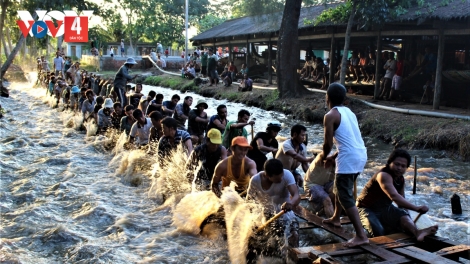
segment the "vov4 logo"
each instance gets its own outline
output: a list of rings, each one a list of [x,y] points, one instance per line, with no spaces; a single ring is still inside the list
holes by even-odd
[[[20,19],[17,23],[24,37],[27,37],[28,34],[37,38],[42,38],[46,36],[46,34],[55,38],[64,35],[64,42],[88,42],[88,19],[93,15],[93,10],[85,10],[79,15],[73,10],[58,11],[54,10],[48,12],[44,10],[35,11],[39,18],[35,21],[29,11],[18,11],[18,15]],[[57,22],[57,28],[54,23],[53,19]]]

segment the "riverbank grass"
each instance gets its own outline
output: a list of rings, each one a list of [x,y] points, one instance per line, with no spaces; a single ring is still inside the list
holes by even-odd
[[[193,80],[191,80],[184,78],[173,76],[151,76],[144,79],[142,84],[157,86],[167,87],[172,89],[179,90],[182,92],[191,91],[198,92],[199,87],[195,84]]]

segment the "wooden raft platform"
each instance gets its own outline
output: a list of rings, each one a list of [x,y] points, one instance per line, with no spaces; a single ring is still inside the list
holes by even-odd
[[[295,248],[291,248],[289,251],[290,258],[298,263],[342,263],[334,258],[336,257],[368,253],[376,256],[384,261],[376,263],[453,263],[458,263],[459,258],[464,258],[470,260],[470,245],[462,245],[447,239],[435,236],[427,236],[423,242],[417,242],[414,237],[404,233],[398,233],[385,236],[370,238],[370,244],[352,248],[343,247],[342,243],[338,243],[315,246]],[[297,206],[293,211],[299,217],[307,221],[307,223],[301,225],[301,229],[308,228],[321,228],[345,240],[352,238],[353,234],[345,232],[344,228],[327,225],[322,223],[323,218],[317,216],[301,206]],[[350,223],[348,218],[341,223],[344,224]]]

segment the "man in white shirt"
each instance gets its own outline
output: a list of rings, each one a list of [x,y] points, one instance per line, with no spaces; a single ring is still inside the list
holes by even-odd
[[[323,221],[325,223],[340,227],[341,225],[340,219],[343,208],[354,226],[357,235],[342,245],[346,247],[353,247],[370,243],[362,226],[352,192],[354,182],[363,169],[367,160],[367,152],[359,128],[356,116],[350,109],[342,104],[346,98],[346,88],[342,85],[338,83],[332,83],[327,90],[326,101],[331,110],[324,116],[324,139],[323,150],[320,157],[324,162],[324,167],[328,168],[332,165],[334,160],[336,165],[334,185],[333,190],[336,196],[335,203],[335,210],[332,217]],[[338,151],[334,154],[328,157],[334,142]]]
[[[193,65],[190,63],[188,68],[185,73],[185,76],[189,79],[194,79],[196,75],[196,73]]]
[[[147,145],[149,141],[150,131],[151,126],[152,128],[152,123],[150,118],[146,118],[143,113],[140,109],[137,109],[133,111],[133,116],[137,122],[134,123],[131,129],[129,137],[129,143],[133,143],[135,141],[138,145],[142,146],[143,145]]]
[[[63,58],[59,56],[59,52],[58,51],[55,59],[54,57],[53,63],[54,61],[55,76],[59,76],[59,72],[62,72],[64,64],[64,62]]]
[[[300,187],[302,185],[303,179],[301,178],[299,173],[296,172],[297,167],[301,165],[304,172],[308,171],[309,163],[313,161],[314,157],[307,158],[307,154],[306,147],[303,143],[305,138],[307,127],[297,124],[291,128],[291,138],[283,142],[279,148],[276,154],[275,158],[281,161],[283,165],[284,169],[291,171]]]
[[[286,211],[279,222],[282,227],[284,235],[287,235],[287,241],[290,247],[298,247],[299,239],[298,232],[299,224],[292,210],[295,207],[300,203],[300,198],[294,177],[290,171],[283,169],[282,162],[276,159],[270,159],[264,163],[264,170],[255,175],[251,179],[247,194],[247,200],[254,200],[259,203],[264,207],[264,212],[266,216],[271,217],[281,211]],[[284,239],[279,239],[279,243],[285,241]]]
[[[388,53],[389,58],[385,64],[383,68],[386,70],[383,81],[381,84],[381,92],[378,98],[383,100],[384,96],[386,100],[390,100],[390,91],[392,83],[393,76],[395,75],[396,67],[396,60],[394,59],[394,55],[393,51]]]

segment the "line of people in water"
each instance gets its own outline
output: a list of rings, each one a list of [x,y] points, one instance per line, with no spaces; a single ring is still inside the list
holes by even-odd
[[[343,209],[356,230],[356,236],[344,244],[351,247],[367,244],[369,240],[364,227],[371,236],[385,235],[398,230],[410,232],[419,240],[423,240],[425,235],[436,234],[437,226],[418,230],[405,209],[425,213],[429,210],[426,205],[416,206],[405,200],[403,175],[410,164],[411,156],[404,150],[393,151],[386,165],[370,179],[356,201],[352,196],[353,184],[367,162],[367,153],[355,115],[343,103],[346,99],[346,87],[336,83],[329,86],[326,98],[330,110],[324,117],[324,143],[322,151],[317,156],[308,156],[305,143],[307,128],[299,123],[290,128],[290,138],[280,144],[276,138],[283,125],[277,122],[269,122],[265,131],[257,133],[249,143],[247,127],[254,125],[255,121],[250,119],[251,114],[243,109],[238,111],[237,120],[227,121],[228,109],[225,105],[217,105],[217,114],[209,117],[205,110],[210,106],[201,98],[192,109],[193,98],[187,95],[180,104],[180,96],[176,94],[166,101],[162,95],[151,90],[146,96],[142,92],[142,85],[137,83],[134,87],[127,85],[128,93],[120,90],[123,85],[137,77],[128,75],[127,68],[133,67],[130,59],[118,72],[114,80],[114,89],[101,96],[102,90],[88,89],[86,84],[81,87],[77,104],[85,121],[95,120],[99,128],[98,133],[103,133],[110,129],[117,129],[126,134],[129,143],[141,148],[149,147],[149,151],[158,155],[159,162],[167,159],[182,144],[187,156],[188,182],[194,182],[199,190],[210,190],[220,197],[221,190],[234,182],[238,193],[246,193],[248,200],[253,199],[263,204],[269,216],[282,210],[286,212],[281,219],[281,226],[289,230],[289,246],[298,247],[298,233],[299,225],[291,210],[300,203],[299,187],[303,187],[308,197],[310,210],[320,214],[322,210],[326,218],[323,223],[339,226]],[[300,166],[305,173],[303,179],[297,171]],[[331,154],[334,141],[336,152]],[[73,86],[71,90],[76,91],[79,87]],[[271,152],[273,159],[266,158]],[[393,206],[392,202],[396,203],[400,208]]]

